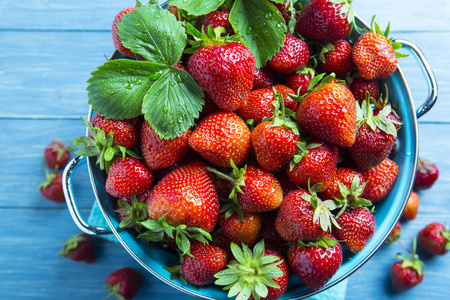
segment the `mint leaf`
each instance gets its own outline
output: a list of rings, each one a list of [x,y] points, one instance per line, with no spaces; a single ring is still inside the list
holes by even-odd
[[[145,118],[158,135],[165,139],[172,139],[187,131],[194,123],[195,118],[198,118],[199,112],[204,104],[204,95],[202,90],[189,73],[175,67],[164,70],[159,78],[153,85],[145,96],[142,108]]]
[[[148,60],[154,62],[164,63],[172,65],[178,62],[187,43],[187,36],[181,22],[177,21],[175,16],[168,11],[163,9],[158,5],[151,5],[147,4],[138,8],[123,16],[121,22],[117,25],[119,30],[119,35],[124,46],[132,51],[133,53],[141,55]]]
[[[246,45],[254,55],[256,60],[256,69],[264,66],[269,59],[278,52],[280,48],[283,44],[285,39],[285,33],[287,29],[283,18],[276,7],[266,0],[236,0],[230,13],[229,19],[235,31],[242,35]]]
[[[196,16],[207,14],[217,9],[224,1],[225,0],[188,0],[190,1],[182,0],[172,0],[168,2],[171,5],[177,6],[175,7],[185,10],[188,14]]]
[[[136,117],[140,115],[142,111],[142,105],[144,97],[152,85],[167,66],[155,63],[122,59],[106,62],[91,73],[92,77],[88,79],[88,101],[95,111],[108,118],[117,119],[124,119]]]

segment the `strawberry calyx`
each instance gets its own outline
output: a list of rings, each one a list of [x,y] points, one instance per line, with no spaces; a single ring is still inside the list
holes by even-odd
[[[448,227],[446,225],[444,230],[443,228],[440,232],[443,237],[444,237],[445,241],[445,250],[449,251],[450,249],[450,231]]]
[[[246,245],[242,243],[242,248],[231,241],[230,247],[235,260],[230,261],[226,268],[213,276],[216,278],[215,285],[225,285],[224,290],[229,290],[228,297],[236,297],[236,299],[248,299],[251,295],[255,299],[260,299],[268,296],[268,287],[279,288],[273,279],[286,275],[277,266],[283,262],[279,257],[272,255],[264,255],[265,249],[264,240],[262,240],[254,246],[253,251]]]
[[[86,239],[83,233],[79,233],[69,238],[69,240],[68,241],[64,241],[63,244],[64,245],[63,249],[60,250],[58,254],[59,257],[63,256],[64,257],[68,257],[71,251],[77,248],[79,243],[83,241],[86,241]]]
[[[305,242],[301,240],[298,240],[297,243],[302,246],[305,247],[312,247],[317,246],[321,247],[325,249],[329,249],[330,247],[334,247],[339,243],[337,240],[327,237],[329,236],[324,236],[323,238],[317,241]]]
[[[360,185],[360,179],[357,174],[353,179],[351,184],[350,189],[345,185],[339,181],[338,184],[341,195],[342,198],[335,198],[335,202],[336,201],[342,206],[336,217],[338,217],[348,208],[352,209],[357,208],[366,208],[373,205],[371,201],[367,199],[361,197],[365,187],[367,185],[368,181],[367,181]]]
[[[302,141],[300,142],[296,142],[296,143],[298,150],[296,154],[294,155],[290,161],[289,166],[291,172],[295,166],[296,165],[308,154],[311,149],[317,148],[323,145],[323,143],[311,143],[307,144],[306,142]]]
[[[51,172],[48,171],[48,169],[44,169],[46,177],[42,183],[38,186],[38,190],[41,190],[46,188],[47,187],[55,180],[58,168],[58,166],[56,166],[54,170]]]
[[[327,75],[326,73],[322,73],[313,77],[308,85],[306,93],[300,96],[298,95],[288,94],[288,96],[292,98],[294,100],[299,102],[300,103],[310,94],[315,91],[319,90],[324,86],[331,83],[341,84],[345,84],[345,80],[336,80],[336,76],[335,73],[331,73]]]
[[[392,37],[389,37],[390,29],[390,21],[388,24],[384,32],[380,29],[379,25],[375,22],[375,14],[372,18],[370,28],[370,32],[374,33],[379,34],[385,37],[392,46],[394,50],[395,55],[399,58],[406,57],[409,55],[407,54],[401,53],[397,51],[401,48],[402,48],[402,44],[398,42],[394,42]]]
[[[56,138],[56,139],[52,141],[53,143],[51,146],[51,150],[57,154],[56,159],[58,162],[66,152],[70,152],[73,151],[73,147],[69,146],[66,146],[60,139]]]
[[[213,28],[212,25],[208,25],[207,32],[206,34],[202,27],[201,32],[190,23],[186,23],[186,30],[188,34],[192,36],[192,39],[187,40],[191,46],[191,47],[185,49],[184,53],[191,54],[197,50],[206,46],[215,45],[224,45],[233,42],[242,42],[241,38],[237,35],[230,36],[225,34],[227,33],[225,28],[220,26]]]
[[[421,173],[422,174],[426,174],[434,170],[433,166],[434,166],[433,162],[429,159],[424,158],[423,160],[422,158],[418,160],[417,172]]]
[[[416,254],[417,242],[417,238],[414,238],[413,243],[413,250],[411,253],[408,249],[408,251],[411,255],[411,257],[406,257],[400,253],[396,254],[396,258],[402,260],[402,268],[406,268],[410,267],[411,268],[416,272],[418,276],[421,276],[424,272],[424,264],[420,259],[417,253]]]
[[[283,126],[289,128],[296,135],[300,135],[299,128],[297,122],[293,121],[295,118],[295,112],[285,107],[285,105],[282,93],[280,93],[274,86],[273,91],[275,95],[275,100],[271,103],[274,107],[274,113],[271,117],[267,117],[263,118],[263,122],[271,122],[273,123],[271,127],[281,127]]]
[[[130,228],[136,225],[137,222],[143,221],[148,218],[148,214],[146,204],[145,202],[139,202],[134,194],[131,199],[131,204],[130,204],[122,199],[118,199],[118,204],[120,208],[114,211],[127,217],[123,218],[119,224],[119,228]],[[138,229],[140,228],[135,228]]]

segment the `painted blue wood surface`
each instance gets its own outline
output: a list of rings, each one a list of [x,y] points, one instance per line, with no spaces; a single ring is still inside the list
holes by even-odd
[[[73,222],[64,204],[55,204],[41,197],[36,188],[43,179],[45,166],[42,161],[43,150],[52,138],[58,137],[67,142],[86,132],[78,117],[87,115],[86,82],[90,73],[114,50],[109,30],[115,14],[123,8],[134,5],[134,1],[61,1],[32,0],[12,1],[0,0],[2,15],[0,19],[0,158],[0,246],[0,299],[101,299],[107,294],[103,283],[109,273],[125,265],[133,266],[144,274],[144,284],[136,299],[188,299],[188,297],[158,281],[137,264],[120,245],[97,237],[98,260],[94,264],[77,263],[56,256],[64,240],[80,231]],[[440,178],[433,188],[419,193],[420,199],[419,216],[414,220],[403,223],[402,243],[409,245],[419,230],[432,221],[450,222],[450,161],[448,157],[450,122],[450,81],[448,77],[450,38],[450,21],[444,13],[450,11],[450,2],[446,0],[431,0],[426,2],[415,0],[354,0],[354,11],[368,23],[374,14],[383,29],[391,20],[391,36],[414,42],[423,50],[433,69],[439,84],[439,99],[431,111],[419,120],[419,155],[435,160],[441,172]],[[390,285],[388,272],[397,252],[403,251],[398,244],[384,247],[367,263],[350,278],[346,299],[426,299],[432,297],[448,299],[447,285],[449,281],[450,256],[432,257],[421,252],[426,264],[425,282],[412,290],[402,293],[394,293]],[[427,98],[427,87],[419,67],[413,57],[400,60],[400,65],[408,82],[416,107]],[[73,180],[80,208],[86,217],[89,213],[93,198],[86,171],[82,168]]]

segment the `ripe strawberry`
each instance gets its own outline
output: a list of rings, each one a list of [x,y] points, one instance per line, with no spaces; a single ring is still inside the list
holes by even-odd
[[[309,288],[316,291],[322,288],[333,276],[341,266],[343,258],[342,249],[338,241],[331,235],[327,234],[324,239],[319,241],[319,242],[307,244],[301,243],[291,244],[288,249],[288,262],[291,269],[296,276]]]
[[[352,58],[352,48],[349,43],[345,40],[340,40],[335,42],[326,44],[322,49],[319,54],[319,66],[325,71],[331,73],[347,73],[351,72],[354,68],[354,64]]]
[[[360,172],[350,168],[344,167],[338,167],[336,170],[336,174],[329,185],[326,190],[325,190],[319,194],[322,199],[329,199],[350,200],[350,201],[354,200],[360,196],[365,186],[363,176]],[[359,195],[355,194],[359,192]]]
[[[368,169],[362,172],[365,181],[367,181],[367,184],[362,195],[362,197],[369,200],[373,202],[378,202],[385,198],[388,194],[392,188],[397,178],[399,172],[399,168],[397,164],[393,161],[387,158],[383,162],[376,166]]]
[[[191,133],[190,129],[180,136],[170,140],[165,140],[158,136],[147,121],[144,121],[141,128],[140,140],[141,142],[140,146],[143,156],[148,167],[153,170],[168,167],[174,164],[189,151],[189,147],[188,140]]]
[[[255,71],[253,79],[253,85],[252,89],[259,89],[268,88],[274,85],[274,72],[267,66],[260,68],[256,68]]]
[[[380,88],[378,80],[374,79],[371,80],[365,79],[361,77],[355,77],[349,87],[356,100],[360,102],[362,104],[363,100],[367,99],[367,93],[369,93],[370,97],[374,99],[379,99],[381,95],[380,92]]]
[[[290,164],[286,169],[286,173],[289,179],[289,180],[303,188],[307,189],[309,184],[314,185],[321,182],[321,186],[318,192],[326,190],[336,175],[338,155],[338,149],[335,145],[321,141],[317,139],[311,139],[308,143],[302,142],[298,144],[299,151],[293,158]]]
[[[397,222],[394,228],[390,234],[388,238],[385,243],[387,245],[391,244],[400,238],[401,234],[402,227],[400,222]]]
[[[110,294],[106,299],[114,296],[118,299],[130,300],[134,298],[138,292],[140,288],[142,281],[142,276],[139,272],[134,269],[130,267],[124,267],[109,274],[106,280],[105,284]]]
[[[340,227],[341,228],[333,228],[333,234],[351,253],[357,253],[361,251],[374,234],[376,227],[375,219],[372,213],[366,208],[359,207],[359,208],[345,210],[336,220]]]
[[[335,144],[339,146],[348,147],[352,145],[356,138],[356,107],[355,100],[349,89],[343,85],[335,83],[327,83],[309,94],[305,98],[300,104],[296,112],[296,119],[302,129],[311,135],[327,142]],[[322,104],[327,102],[327,106]]]
[[[73,147],[68,147],[58,139],[52,140],[52,143],[45,148],[44,153],[44,160],[48,168],[52,170],[57,169],[63,168],[67,164],[70,159],[71,155],[70,153],[73,149]]]
[[[91,123],[93,127],[97,127],[104,131],[107,136],[110,133],[112,133],[114,138],[113,141],[116,144],[129,148],[136,146],[139,142],[141,123],[139,117],[136,118],[120,120],[107,119],[95,112],[91,119]]]
[[[115,17],[113,21],[112,28],[112,36],[115,48],[118,51],[122,54],[126,56],[133,57],[135,57],[135,54],[128,49],[124,47],[122,42],[119,37],[117,24],[120,23],[124,15],[127,14],[137,8],[138,7],[128,7],[119,12]]]
[[[230,290],[227,297],[232,297],[236,296],[236,299],[255,299],[274,300],[280,298],[285,292],[287,288],[289,275],[288,265],[280,254],[276,250],[269,249],[264,246],[264,241],[260,241],[251,251],[244,243],[241,248],[233,242],[231,246],[232,253],[235,259],[229,263],[226,269],[215,274],[216,280],[215,285],[225,285],[224,290]]]
[[[436,255],[443,255],[447,253],[450,249],[450,231],[447,227],[442,224],[438,222],[432,222],[425,227],[419,232],[418,237],[418,242],[420,247],[427,252]]]
[[[90,264],[96,260],[96,252],[95,243],[91,236],[87,234],[83,233],[78,233],[70,238],[68,241],[63,241],[64,248],[59,251],[59,256],[67,257],[74,261],[83,261]]]
[[[233,112],[218,111],[203,119],[197,126],[189,138],[189,145],[196,151],[206,159],[213,164],[220,167],[231,167],[230,159],[238,166],[245,162],[249,155],[251,150],[250,131],[244,121]]]
[[[213,28],[222,27],[224,30],[223,35],[227,34],[229,35],[233,35],[234,31],[229,20],[229,15],[230,15],[229,11],[223,10],[216,10],[200,17],[197,24],[197,29],[200,30],[203,28],[204,33],[208,34],[208,28],[210,24]]]
[[[292,34],[286,34],[284,44],[280,49],[266,64],[273,70],[279,73],[285,74],[289,74],[295,72],[301,68],[306,66],[307,62],[309,58],[309,50],[308,46],[306,42],[296,37]]]
[[[401,292],[412,288],[417,285],[421,283],[424,277],[423,262],[419,258],[419,257],[416,253],[416,240],[414,239],[413,251],[411,254],[411,258],[408,258],[400,254],[397,255],[397,258],[401,260],[394,263],[391,267],[390,273],[392,286],[397,291]]]
[[[324,41],[337,41],[343,39],[350,33],[353,13],[351,13],[351,1],[316,0],[309,0],[304,6],[297,19],[296,27],[296,31],[304,37]]]
[[[228,260],[227,253],[222,249],[216,246],[209,244],[204,244],[198,241],[193,241],[191,244],[190,252],[192,256],[188,255],[184,256],[181,265],[181,273],[186,281],[197,286],[207,285],[213,283],[215,280],[214,274],[220,271],[226,267]]]
[[[214,182],[211,174],[206,171],[206,163],[202,162],[195,162],[180,167],[169,173],[160,181],[156,185],[147,198],[147,206],[148,214],[151,219],[156,220],[162,217],[166,214],[165,221],[171,225],[175,226],[184,224],[190,227],[198,227],[208,232],[213,230],[218,218],[219,210],[219,201],[214,186]]]
[[[128,156],[124,158],[118,158],[114,161],[109,169],[109,172],[105,183],[106,191],[111,195],[117,198],[122,198],[143,193],[150,187],[153,182],[154,176],[153,171],[149,169],[143,162],[135,158]]]
[[[289,25],[291,20],[293,19],[294,23],[297,16],[296,17],[295,11],[293,14],[292,10],[292,6],[291,8],[292,3],[290,0],[286,0],[282,3],[271,1],[270,1],[280,12],[282,16],[285,21],[286,25]]]
[[[402,214],[402,219],[407,220],[412,220],[416,218],[418,213],[419,202],[419,197],[417,193],[413,191],[411,191],[405,208]]]
[[[252,88],[253,76],[255,69],[255,57],[246,46],[238,42],[232,42],[224,45],[209,45],[199,49],[193,54],[190,57],[187,64],[187,69],[196,81],[219,107],[226,111],[233,111],[245,104],[248,94]]]
[[[431,187],[435,182],[438,178],[439,174],[439,171],[437,167],[431,160],[419,158],[418,163],[414,185],[414,189],[418,190],[423,189],[427,189]]]
[[[294,73],[288,75],[285,80],[285,85],[293,90],[298,96],[302,96],[308,92],[308,87],[312,77],[314,77],[315,73],[314,69],[313,69],[306,67],[301,69]]]
[[[45,169],[46,178],[38,187],[39,192],[40,190],[41,195],[47,199],[57,203],[61,203],[65,202],[65,198],[62,186],[62,174],[56,172],[56,168],[52,173],[49,173],[47,169]]]
[[[388,38],[389,28],[389,24],[384,34],[372,18],[371,30],[359,36],[353,47],[352,54],[353,60],[358,70],[362,77],[369,80],[386,78],[393,74],[397,68],[398,61],[397,58],[407,56],[399,53],[395,50],[401,48],[401,44],[394,42]]]
[[[222,230],[224,234],[230,241],[240,245],[242,243],[243,243],[249,246],[253,246],[257,240],[258,235],[262,225],[262,213],[244,212],[242,219],[236,211],[230,215],[226,212],[222,212],[219,216],[219,225]]]

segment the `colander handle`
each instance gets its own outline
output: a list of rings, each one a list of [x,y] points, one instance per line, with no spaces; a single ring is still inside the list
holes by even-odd
[[[416,114],[417,118],[420,118],[432,108],[436,101],[438,96],[438,87],[436,79],[432,70],[425,56],[418,46],[408,41],[404,40],[396,39],[395,42],[401,43],[405,47],[409,49],[415,56],[421,67],[427,81],[428,85],[428,97],[426,101],[416,110]]]
[[[84,232],[90,235],[99,235],[110,234],[112,233],[109,229],[101,227],[93,226],[86,223],[80,212],[75,198],[74,193],[72,186],[72,178],[74,173],[80,165],[86,162],[86,158],[81,156],[77,156],[68,163],[64,170],[63,175],[63,189],[66,201],[67,206],[72,218],[79,229]]]

